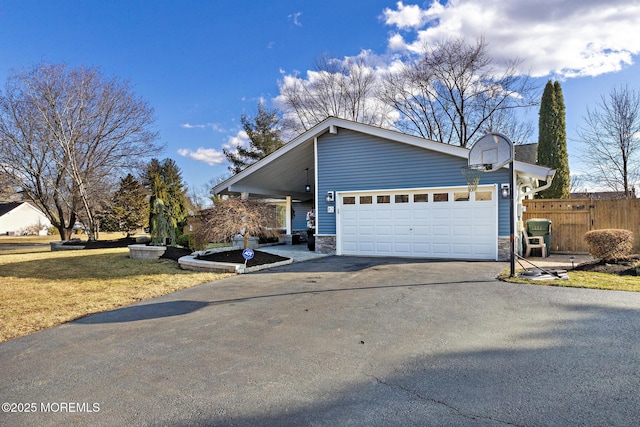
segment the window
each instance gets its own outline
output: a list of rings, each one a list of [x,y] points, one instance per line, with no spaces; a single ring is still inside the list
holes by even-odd
[[[366,204],[371,204],[373,203],[372,198],[372,196],[360,196],[359,202],[361,205]]]
[[[447,202],[449,199],[449,194],[447,193],[434,193],[433,197],[433,201],[436,202]]]
[[[343,205],[355,205],[356,201],[356,197],[354,196],[347,196],[343,198]]]
[[[470,196],[469,192],[454,192],[454,201],[468,201],[470,200]]]
[[[377,203],[380,204],[386,204],[390,203],[390,195],[378,195],[377,198]]]
[[[395,195],[395,203],[408,203],[409,201],[409,195]]]
[[[428,202],[428,194],[426,193],[422,194],[414,194],[414,203],[424,203]]]
[[[475,194],[475,200],[478,201],[491,201],[492,199],[492,192],[488,191],[476,191]]]

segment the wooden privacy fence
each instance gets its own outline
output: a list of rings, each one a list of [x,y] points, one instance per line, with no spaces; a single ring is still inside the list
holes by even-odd
[[[595,200],[587,199],[536,199],[522,201],[526,210],[523,214],[523,221],[533,218],[545,218],[552,221],[551,230],[550,248],[551,252],[570,253],[588,253],[589,249],[584,240],[584,234],[590,230],[605,229],[624,229],[632,231],[634,235],[634,242],[633,253],[640,253],[640,199]]]

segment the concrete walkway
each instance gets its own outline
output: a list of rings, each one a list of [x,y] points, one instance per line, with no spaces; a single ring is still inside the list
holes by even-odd
[[[314,252],[309,250],[306,244],[300,244],[298,245],[284,245],[266,246],[256,249],[261,251],[285,257],[290,258],[295,262],[301,262],[316,259],[323,258],[332,254],[323,254]]]

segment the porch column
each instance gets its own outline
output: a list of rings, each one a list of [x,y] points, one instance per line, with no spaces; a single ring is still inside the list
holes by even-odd
[[[291,245],[292,243],[292,228],[291,213],[292,211],[291,196],[286,196],[286,208],[285,217],[286,231],[285,240],[286,244]]]

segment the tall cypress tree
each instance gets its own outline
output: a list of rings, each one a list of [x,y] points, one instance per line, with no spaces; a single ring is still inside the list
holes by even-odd
[[[556,170],[556,174],[549,188],[537,194],[539,198],[570,198],[570,175],[566,142],[566,128],[564,100],[560,83],[548,81],[546,85],[542,96],[539,117],[538,164],[552,168]]]

